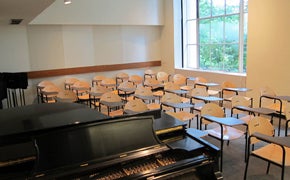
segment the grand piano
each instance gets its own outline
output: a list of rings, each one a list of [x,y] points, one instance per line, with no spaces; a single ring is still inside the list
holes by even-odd
[[[219,149],[193,133],[186,128],[185,124],[160,111],[151,111],[144,113],[111,118],[80,104],[58,103],[54,104],[42,104],[2,110],[0,112],[0,179],[98,179],[102,180],[117,179],[223,179],[218,169]]]

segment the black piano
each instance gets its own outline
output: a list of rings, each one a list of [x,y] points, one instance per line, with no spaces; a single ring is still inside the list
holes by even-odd
[[[10,121],[6,127],[12,128],[4,130],[0,135],[1,146],[0,151],[0,179],[113,179],[222,179],[218,165],[219,152],[218,148],[200,138],[186,129],[185,124],[160,111],[160,118],[149,113],[156,115],[156,111],[121,117],[111,118],[91,109],[78,105],[63,103],[47,105],[30,105],[26,111],[17,109],[0,111],[0,125],[4,125],[2,121],[7,122],[10,116],[16,121],[14,130]],[[10,114],[14,111],[23,115]],[[6,111],[11,111],[9,115]],[[8,155],[3,158],[3,154]]]

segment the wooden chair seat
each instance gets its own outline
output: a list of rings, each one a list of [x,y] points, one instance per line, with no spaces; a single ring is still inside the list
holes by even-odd
[[[282,150],[281,146],[274,144],[269,144],[265,146],[256,150],[252,151],[253,154],[260,157],[265,158],[271,161],[281,165],[282,163]],[[286,147],[285,148],[286,153],[285,166],[290,166],[290,148]]]

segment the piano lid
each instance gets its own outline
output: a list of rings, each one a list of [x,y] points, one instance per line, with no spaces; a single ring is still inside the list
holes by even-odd
[[[106,121],[79,125],[81,126],[70,127],[40,135],[35,138],[35,143],[37,148],[38,154],[36,167],[34,171],[34,175],[44,173],[64,167],[79,167],[83,165],[87,166],[92,162],[96,163],[110,159],[121,157],[123,155],[132,151],[143,149],[143,150],[149,147],[155,147],[160,144],[160,143],[153,130],[153,117],[143,117],[121,118]]]
[[[74,103],[45,103],[41,104],[35,104],[19,107],[0,110],[0,137],[9,136],[27,133],[31,133],[37,131],[46,130],[52,128],[66,126],[75,124],[80,123],[86,123],[99,120],[109,119],[109,117],[101,113],[87,107],[86,105]]]

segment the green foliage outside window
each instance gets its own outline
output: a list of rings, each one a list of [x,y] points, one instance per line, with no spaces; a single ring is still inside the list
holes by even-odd
[[[197,43],[199,59],[199,68],[206,70],[213,70],[229,72],[240,72],[240,65],[239,61],[240,47],[240,15],[239,10],[240,4],[240,0],[197,0],[197,7],[198,11],[197,16],[197,25],[198,39]],[[246,27],[242,29],[244,34],[243,41],[244,39],[243,50],[243,67],[242,71],[245,72],[246,70],[247,38],[247,29]],[[187,32],[190,33],[197,33],[195,32]],[[244,7],[246,10],[247,6]]]

